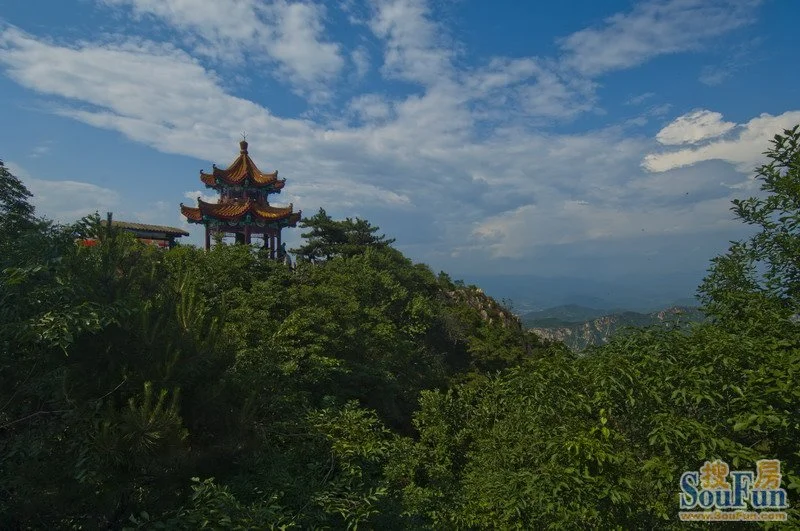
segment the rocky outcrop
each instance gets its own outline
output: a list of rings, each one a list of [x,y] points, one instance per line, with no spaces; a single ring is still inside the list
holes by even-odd
[[[632,327],[661,326],[665,328],[672,328],[678,326],[686,326],[691,322],[698,322],[704,319],[703,315],[697,308],[685,307],[673,307],[647,314],[635,312],[624,312],[604,316],[581,323],[568,324],[560,326],[530,327],[529,332],[535,334],[544,340],[562,342],[573,350],[580,351],[592,345],[600,345],[606,343],[614,333],[625,327]]]
[[[510,312],[508,309],[491,297],[485,294],[482,289],[475,286],[466,286],[464,287],[458,287],[454,290],[446,291],[445,294],[452,302],[465,304],[476,310],[482,319],[490,323],[498,322],[505,327],[522,328],[522,323],[519,317]]]

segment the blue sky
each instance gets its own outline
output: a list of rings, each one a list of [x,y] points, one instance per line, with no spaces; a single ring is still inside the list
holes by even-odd
[[[321,206],[336,217],[361,216],[380,226],[411,258],[466,278],[506,274],[611,279],[638,278],[651,283],[676,275],[701,277],[710,258],[747,232],[730,214],[730,200],[757,192],[752,172],[773,134],[800,121],[796,29],[800,4],[789,0],[707,0],[534,2],[433,0],[349,0],[337,3],[246,0],[0,0],[0,156],[35,194],[40,214],[66,222],[90,212],[112,210],[118,219],[181,226],[178,203],[191,203],[202,193],[198,170],[228,164],[236,157],[241,132],[246,130],[251,154],[263,171],[278,169],[288,186],[275,200],[312,214]],[[298,241],[300,229],[287,234],[290,247]],[[200,243],[200,231],[193,225],[191,241]]]

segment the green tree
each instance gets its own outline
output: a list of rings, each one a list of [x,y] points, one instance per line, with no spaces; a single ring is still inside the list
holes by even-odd
[[[21,230],[31,228],[34,222],[34,207],[28,202],[32,195],[22,182],[10,172],[0,159],[0,229],[5,237],[16,234]]]
[[[733,203],[737,216],[761,229],[752,239],[734,244],[726,255],[716,258],[701,289],[707,309],[717,320],[685,330],[637,329],[615,337],[607,344],[578,357],[560,348],[540,351],[519,366],[445,390],[422,392],[420,411],[413,417],[419,438],[407,439],[386,468],[392,487],[401,493],[409,528],[564,528],[630,529],[683,528],[676,515],[678,483],[682,471],[697,470],[705,460],[724,459],[734,469],[753,469],[758,458],[779,458],[790,501],[789,519],[797,518],[800,483],[800,328],[786,316],[797,311],[798,251],[797,217],[800,210],[800,176],[798,172],[798,127],[774,138],[768,162],[758,170],[766,196]]]
[[[8,170],[0,159],[0,270],[7,266],[21,261],[33,255],[47,253],[47,246],[42,244],[41,238],[37,238],[36,228],[44,229],[46,225],[36,218],[34,214],[34,207],[29,201],[32,195],[22,182]]]
[[[800,308],[800,125],[773,136],[770,149],[763,153],[769,160],[756,169],[756,177],[761,183],[762,196],[733,201],[732,209],[738,219],[756,228],[757,232],[747,240],[733,243],[727,254],[714,259],[708,275],[698,290],[708,313],[715,317],[736,321],[745,321],[745,313],[756,318],[770,305],[782,308],[785,314],[796,313]]]
[[[366,247],[388,247],[396,240],[392,239],[386,239],[385,235],[377,235],[379,228],[371,225],[368,221],[358,218],[347,218],[341,221],[333,220],[322,207],[318,213],[311,217],[302,219],[300,226],[311,231],[301,234],[306,239],[306,243],[300,247],[291,251],[301,259],[311,261],[328,260],[336,256],[351,256],[361,253]]]
[[[328,528],[629,528],[644,529],[678,527],[676,495],[678,475],[716,457],[742,468],[765,456],[780,458],[793,507],[800,487],[800,331],[786,316],[792,305],[791,255],[782,246],[745,242],[714,262],[706,293],[726,322],[706,323],[688,331],[638,330],[614,338],[608,345],[578,356],[561,347],[530,341],[514,316],[482,292],[406,258],[364,219],[334,221],[322,210],[303,225],[310,229],[301,255],[314,262],[290,268],[244,246],[218,246],[207,252],[186,245],[166,252],[140,245],[132,236],[105,226],[96,215],[64,228],[35,220],[23,186],[7,177],[7,203],[21,222],[0,261],[0,528],[6,528]],[[770,238],[780,241],[793,231],[789,202],[778,203]],[[775,195],[790,187],[777,181],[795,171],[796,159],[776,154]],[[99,245],[85,248],[74,240],[95,237]],[[760,276],[759,260],[776,267]]]

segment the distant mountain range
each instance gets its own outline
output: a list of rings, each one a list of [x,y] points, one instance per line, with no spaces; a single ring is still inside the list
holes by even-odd
[[[674,306],[695,306],[699,303],[693,296],[702,278],[703,273],[685,273],[663,274],[655,277],[648,275],[630,276],[624,279],[615,279],[563,277],[548,277],[533,275],[494,275],[466,276],[463,281],[480,286],[489,296],[512,306],[512,310],[518,314],[566,305],[573,305],[601,309],[605,314],[616,313],[621,309],[647,313]]]
[[[602,309],[592,308],[575,304],[567,304],[546,309],[528,312],[521,316],[524,324],[531,326],[543,326],[546,324],[552,324],[557,326],[575,323],[581,323],[607,315],[624,313],[628,310],[621,309]]]
[[[605,344],[613,334],[626,327],[645,327],[658,325],[667,328],[686,326],[690,323],[703,321],[705,317],[696,306],[675,306],[660,311],[645,313],[621,310],[614,312],[571,304],[526,313],[521,318],[523,323],[531,332],[547,340],[562,342],[570,348],[577,351],[582,350],[592,345]]]

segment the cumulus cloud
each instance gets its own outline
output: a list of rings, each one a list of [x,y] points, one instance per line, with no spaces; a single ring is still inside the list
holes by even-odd
[[[370,67],[370,56],[365,46],[359,46],[352,51],[350,56],[354,66],[356,78],[359,79],[363,78],[369,71]]]
[[[120,204],[119,194],[114,190],[89,183],[70,180],[50,180],[33,177],[22,167],[10,161],[7,165],[10,172],[19,178],[33,195],[31,202],[35,206],[37,215],[44,216],[57,222],[64,223],[70,223],[98,211],[102,216],[106,211],[111,211]]]
[[[383,41],[385,50],[382,71],[385,77],[417,83],[427,91],[417,99],[418,103],[430,101],[438,106],[446,103],[450,107],[470,105],[476,109],[469,120],[461,123],[487,120],[496,121],[499,115],[508,116],[508,108],[514,108],[520,116],[550,119],[563,119],[591,109],[594,103],[594,83],[565,69],[555,61],[534,57],[511,58],[503,57],[490,57],[486,65],[462,70],[455,66],[457,45],[447,39],[447,29],[433,21],[430,5],[423,0],[382,0],[375,3],[374,10],[368,24],[374,35]]]
[[[386,49],[383,70],[386,75],[426,85],[438,83],[443,77],[450,77],[452,68],[452,51],[442,40],[441,30],[430,19],[430,8],[424,0],[381,0],[375,3],[375,11],[369,22],[369,26],[376,36],[384,40]]]
[[[198,198],[203,201],[207,203],[216,203],[218,199],[218,195],[212,191],[208,190],[204,191],[200,190],[193,191],[188,191],[184,193],[184,197],[190,202],[186,203],[187,206],[194,206]]]
[[[373,14],[367,23],[375,35],[384,42],[385,52],[382,72],[387,76],[417,83],[424,87],[438,89],[438,104],[445,92],[455,105],[469,104],[474,108],[469,121],[494,123],[513,109],[520,118],[535,118],[534,125],[555,119],[564,120],[596,108],[596,84],[593,78],[606,72],[638,65],[655,56],[694,49],[711,37],[718,36],[750,22],[755,8],[761,0],[672,0],[665,2],[644,2],[627,13],[620,13],[605,20],[601,25],[573,33],[560,41],[561,57],[554,59],[535,57],[510,58],[492,57],[485,66],[459,70],[454,64],[458,47],[448,41],[446,28],[432,22],[432,6],[423,0],[382,0],[375,3]],[[433,96],[429,89],[421,99]]]
[[[768,145],[768,141],[778,132],[800,123],[800,111],[789,111],[775,117],[765,113],[739,126],[736,137],[728,139],[718,139],[697,147],[647,154],[643,161],[644,168],[652,172],[662,172],[711,160],[720,160],[733,164],[736,169],[743,173],[749,173],[764,160],[763,152]]]
[[[693,144],[704,140],[721,136],[734,128],[736,124],[723,121],[721,113],[705,110],[698,110],[679,117],[658,132],[656,139],[660,144],[669,145]]]
[[[391,116],[392,110],[390,104],[385,97],[375,94],[363,94],[351,100],[348,105],[349,109],[361,119],[366,122],[385,120]]]
[[[266,109],[250,101],[229,95],[220,86],[214,73],[206,69],[186,53],[167,45],[134,41],[108,45],[85,45],[73,48],[47,44],[12,28],[0,33],[0,44],[3,50],[0,60],[6,67],[8,75],[22,85],[44,94],[62,97],[71,102],[87,103],[92,106],[59,106],[57,112],[97,127],[119,131],[131,138],[165,152],[191,155],[203,160],[229,158],[227,146],[235,142],[241,128],[252,131],[256,146],[281,142],[280,138],[311,135],[314,128],[305,120],[276,118]]]
[[[154,17],[190,37],[189,43],[194,51],[216,59],[242,61],[246,54],[258,56],[259,51],[278,63],[283,74],[301,91],[319,94],[324,84],[337,76],[344,64],[340,45],[324,38],[325,7],[317,4],[281,1],[262,2],[255,0],[215,0],[211,2],[197,2],[193,0],[98,0],[109,6],[129,7],[137,15]]]

